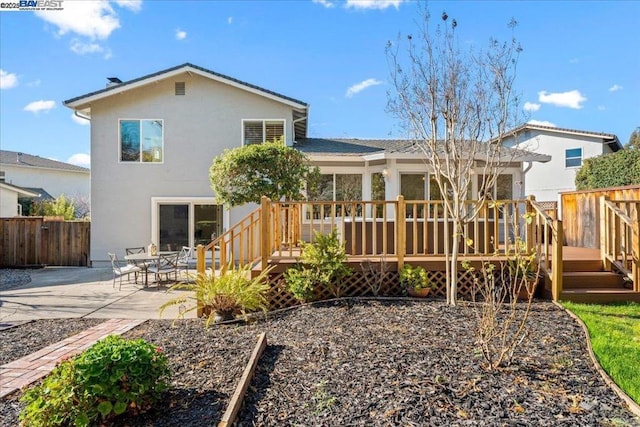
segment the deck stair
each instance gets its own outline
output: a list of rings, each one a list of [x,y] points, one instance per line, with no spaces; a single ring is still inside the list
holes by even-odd
[[[608,303],[630,301],[640,302],[640,295],[632,290],[630,286],[626,287],[627,282],[624,276],[615,272],[605,271],[602,261],[599,257],[599,251],[595,250],[593,252],[585,248],[569,248],[565,247],[565,251],[570,255],[569,259],[565,259],[563,263],[563,288],[560,300],[589,303]]]

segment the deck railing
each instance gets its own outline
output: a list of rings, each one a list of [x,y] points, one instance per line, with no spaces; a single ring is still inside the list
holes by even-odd
[[[460,246],[460,254],[467,256],[487,256],[513,254],[520,249],[516,237],[523,241],[528,239],[523,215],[528,209],[526,200],[505,200],[478,205],[476,201],[466,201],[462,208],[467,217],[461,233],[456,232],[447,215],[442,201],[418,200],[405,201],[400,195],[396,201],[326,201],[270,202],[269,214],[272,218],[272,234],[274,239],[269,242],[268,248],[272,257],[294,257],[299,255],[299,241],[314,242],[316,232],[324,234],[336,229],[339,237],[344,243],[347,254],[353,257],[394,257],[401,267],[406,257],[441,257],[447,254],[453,238],[468,237]]]
[[[625,200],[611,201],[605,195],[600,198],[601,214],[601,255],[605,269],[609,270],[613,266],[628,277],[632,282],[634,292],[640,292],[640,201],[634,200]]]
[[[545,282],[550,280],[552,297],[555,301],[559,300],[563,289],[563,232],[562,221],[551,217],[544,208],[539,205],[532,196],[528,198],[530,208],[531,220],[529,226],[530,238],[527,245],[533,245],[532,249],[536,251],[541,269],[545,275]]]
[[[475,201],[466,201],[462,210],[467,216],[462,233],[455,232],[442,201],[416,200],[405,201],[400,195],[396,201],[322,201],[274,202],[265,197],[261,201],[261,206],[206,246],[198,248],[198,271],[204,272],[204,258],[219,259],[220,268],[225,269],[228,265],[243,266],[260,262],[265,269],[270,259],[295,258],[300,255],[300,242],[314,242],[316,232],[326,234],[335,229],[344,243],[347,254],[353,257],[392,257],[402,266],[407,257],[443,257],[448,253],[453,238],[466,238],[460,244],[460,254],[468,257],[481,256],[509,255],[521,250],[518,240],[525,242],[528,250],[536,249],[545,271],[551,272],[552,255],[562,257],[562,223],[552,218],[532,199],[489,202],[480,205]],[[530,213],[533,219],[526,222],[524,213]],[[555,278],[559,270],[561,283],[561,268],[554,268]]]
[[[197,248],[197,269],[198,273],[205,273],[205,260],[210,258],[213,270],[217,261],[219,264],[219,268],[223,271],[227,269],[229,265],[236,266],[243,266],[254,263],[261,258],[261,234],[260,236],[261,213],[261,209],[257,209],[242,219],[232,227],[211,242],[205,246],[199,245]]]

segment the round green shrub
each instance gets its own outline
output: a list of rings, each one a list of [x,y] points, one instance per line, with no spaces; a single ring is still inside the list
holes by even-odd
[[[110,335],[74,358],[62,361],[44,380],[41,384],[27,390],[21,400],[27,404],[20,416],[23,426],[61,426],[66,425],[87,426],[113,418],[128,411],[135,413],[146,410],[159,400],[163,392],[168,388],[167,381],[169,374],[167,358],[160,348],[141,339],[133,340],[126,340],[117,335]]]

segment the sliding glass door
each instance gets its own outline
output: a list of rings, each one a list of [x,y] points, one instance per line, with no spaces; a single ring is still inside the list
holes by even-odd
[[[196,201],[156,202],[157,222],[157,229],[153,231],[157,238],[159,249],[163,251],[178,251],[184,246],[196,247],[199,243],[205,245],[223,232],[223,209],[222,205],[202,203]]]

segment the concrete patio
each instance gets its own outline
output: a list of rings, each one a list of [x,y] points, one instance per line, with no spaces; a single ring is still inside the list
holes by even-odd
[[[118,290],[117,278],[115,289],[112,285],[112,272],[110,268],[60,267],[48,267],[41,269],[30,270],[31,283],[0,292],[0,324],[6,324],[37,319],[70,318],[139,319],[160,319],[159,308],[163,303],[180,295],[187,291],[177,291],[167,292],[168,285],[158,286],[154,283],[145,289],[140,278],[137,283],[123,281],[122,289]],[[169,307],[163,314],[162,318],[173,319],[178,315],[178,307]],[[195,311],[188,313],[186,317],[195,317]]]

